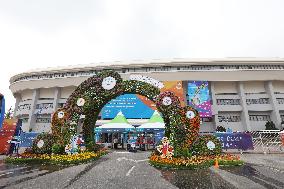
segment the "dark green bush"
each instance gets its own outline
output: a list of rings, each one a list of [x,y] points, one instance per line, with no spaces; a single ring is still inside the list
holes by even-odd
[[[103,146],[95,143],[93,141],[89,141],[91,142],[86,143],[86,147],[87,151],[93,152],[97,152],[103,148]]]
[[[277,129],[273,121],[267,121],[265,125],[267,131],[268,130],[278,130],[278,127]]]
[[[219,132],[226,132],[226,128],[222,126],[217,126],[216,131]]]
[[[93,146],[94,152],[98,152],[101,148],[102,149],[101,145],[97,144],[94,144]]]
[[[54,144],[52,147],[52,153],[57,154],[64,154],[65,152],[65,147],[62,145],[58,144]]]

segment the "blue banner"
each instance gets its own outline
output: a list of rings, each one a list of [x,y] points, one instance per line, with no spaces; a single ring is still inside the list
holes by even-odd
[[[20,143],[19,147],[31,147],[34,139],[41,133],[23,133],[25,132],[21,133],[20,138]]]
[[[104,106],[101,112],[102,114],[102,119],[112,119],[121,111],[127,119],[142,119],[140,118],[146,119],[150,118],[154,112],[155,111],[141,101],[135,94],[126,94],[120,96],[115,99],[112,99],[109,103]]]
[[[247,150],[251,149],[252,150],[254,149],[253,144],[252,137],[250,133],[215,133],[214,135],[219,139],[222,145],[222,149],[236,149]]]
[[[0,128],[2,128],[3,120],[4,120],[5,108],[5,100],[4,96],[0,94]]]

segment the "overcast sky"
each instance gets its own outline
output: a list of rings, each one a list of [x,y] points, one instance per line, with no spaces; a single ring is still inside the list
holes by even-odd
[[[9,89],[9,78],[15,74],[36,68],[63,66],[105,61],[147,59],[186,58],[211,58],[234,57],[284,57],[284,0],[189,0],[181,1],[127,0],[100,1],[90,0],[48,0],[44,1],[38,0],[0,0],[0,90],[6,97],[6,108],[13,106],[15,101]]]

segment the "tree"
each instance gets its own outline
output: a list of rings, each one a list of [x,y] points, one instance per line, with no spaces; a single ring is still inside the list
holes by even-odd
[[[226,128],[220,125],[220,127],[219,125],[216,129],[217,132],[226,132]]]
[[[265,125],[267,131],[268,130],[278,130],[278,127],[277,129],[273,121],[267,121]]]
[[[11,106],[5,114],[5,119],[12,119],[13,117],[13,111]]]

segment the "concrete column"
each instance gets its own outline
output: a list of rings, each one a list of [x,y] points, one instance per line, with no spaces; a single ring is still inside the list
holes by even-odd
[[[60,98],[61,92],[61,88],[57,87],[56,87],[54,91],[54,95],[53,108],[53,114],[58,108],[58,103]]]
[[[17,114],[18,106],[21,101],[21,95],[19,94],[14,94],[14,96],[16,99],[14,110],[14,115],[12,116],[17,117]]]
[[[212,105],[211,109],[213,118],[213,126],[215,127],[215,131],[217,127],[218,122],[219,124],[218,115],[217,100],[215,91],[215,87],[214,82],[210,82],[211,97],[212,101]]]
[[[272,106],[272,111],[271,116],[272,120],[275,124],[277,128],[281,129],[282,128],[281,125],[281,116],[280,116],[278,103],[275,96],[274,91],[274,89],[272,81],[269,81],[265,83],[265,85],[266,91],[270,99],[270,103]]]
[[[241,120],[244,130],[251,131],[251,128],[249,118],[248,110],[246,100],[246,96],[244,90],[244,86],[243,82],[238,82],[238,91],[240,98],[240,100],[242,108],[241,116]]]
[[[39,94],[39,89],[34,89],[33,92],[32,97],[31,108],[29,114],[28,127],[29,131],[31,128],[32,130],[35,125],[36,121],[36,115],[34,114],[35,108],[36,110],[36,105],[38,100]]]

